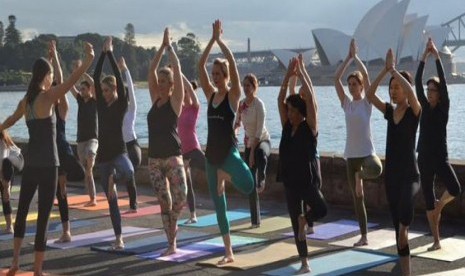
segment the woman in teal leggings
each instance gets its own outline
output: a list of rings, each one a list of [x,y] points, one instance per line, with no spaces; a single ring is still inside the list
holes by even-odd
[[[209,190],[215,205],[218,223],[225,247],[225,255],[217,264],[229,263],[234,261],[229,229],[229,223],[226,213],[225,181],[232,183],[235,188],[248,196],[252,191],[254,184],[251,172],[241,158],[237,146],[237,142],[233,127],[235,115],[241,94],[240,80],[235,61],[232,53],[221,38],[222,31],[221,22],[217,19],[213,25],[213,34],[199,62],[199,69],[200,83],[208,101],[208,135],[206,153],[206,170]],[[207,60],[212,47],[216,41],[227,60],[217,58],[213,63],[211,83],[206,67]],[[231,77],[231,87],[227,86]]]

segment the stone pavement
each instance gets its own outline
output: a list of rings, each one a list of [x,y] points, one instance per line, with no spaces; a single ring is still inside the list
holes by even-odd
[[[221,269],[213,267],[199,266],[197,262],[203,259],[214,257],[222,258],[221,252],[191,261],[180,263],[147,260],[131,255],[121,255],[92,251],[89,246],[63,250],[47,248],[43,271],[56,275],[188,275],[258,275],[266,271],[282,267],[297,262],[298,258],[287,259],[244,271]],[[111,228],[110,218],[105,214],[108,210],[96,211],[86,211],[70,209],[70,218],[81,219],[98,222],[90,226],[74,229],[71,233],[75,235],[94,232]],[[441,272],[465,267],[465,258],[452,262],[445,262],[416,257],[412,257],[413,275],[420,275],[435,272]],[[454,220],[443,218],[441,231],[443,237],[460,236],[465,236],[465,219]],[[267,216],[282,216],[287,217],[287,210],[284,198],[269,198],[261,203],[262,210],[268,211]],[[123,226],[133,226],[155,228],[162,228],[160,214],[136,218],[123,218]],[[367,270],[359,271],[350,275],[400,275],[399,265],[395,263],[387,263]],[[31,270],[33,262],[33,235],[24,239],[20,262],[21,270]],[[336,239],[326,241],[308,240],[309,247],[315,246],[324,247],[319,251],[310,254],[310,259],[348,249],[328,244]],[[334,221],[340,219],[354,219],[353,210],[335,206],[330,206],[328,216],[316,224]],[[0,240],[0,267],[8,267],[11,261],[13,243],[11,239],[7,240]],[[213,205],[207,194],[197,193],[197,208],[198,216],[214,213]],[[379,228],[391,228],[390,216],[388,212],[368,210],[369,221],[379,223]],[[263,234],[251,234],[235,233],[241,235],[268,239],[268,243],[272,243],[282,239],[281,233],[292,231],[289,227],[285,230]],[[425,215],[418,212],[410,230],[429,232]],[[228,209],[243,208],[248,208],[248,199],[235,195],[228,198]],[[431,242],[431,236],[427,235],[410,240],[411,249]],[[68,194],[85,194],[82,183],[69,183]],[[207,233],[216,238],[219,232],[217,226],[191,230]],[[153,196],[153,190],[145,185],[138,188],[139,195]],[[378,251],[392,254],[396,254],[395,245]],[[13,207],[17,206],[18,192],[13,192]],[[36,198],[31,203],[30,213],[37,209]],[[49,239],[58,238],[61,232],[49,233]],[[184,208],[181,218],[188,218],[188,208]],[[139,204],[139,208],[150,206],[154,202]],[[125,243],[137,239],[137,237],[126,237]],[[237,252],[246,250],[253,246],[246,246],[235,251]],[[242,220],[232,225],[241,224],[248,220]],[[350,237],[357,234],[347,234],[345,238]],[[119,191],[124,191],[125,187],[119,187]],[[14,183],[20,183],[20,176]],[[58,213],[58,209],[55,205],[54,212]],[[50,221],[59,221],[59,217]],[[294,246],[294,255],[298,254]],[[122,212],[128,207],[121,207]],[[35,224],[31,221],[28,225]]]

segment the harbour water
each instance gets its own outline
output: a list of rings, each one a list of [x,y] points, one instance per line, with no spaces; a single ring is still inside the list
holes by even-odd
[[[343,154],[346,137],[346,132],[344,115],[334,88],[330,86],[315,86],[319,108],[319,127],[318,148],[320,152]],[[449,155],[451,159],[465,160],[465,84],[453,84],[448,86],[451,102],[448,129],[448,143]],[[277,98],[279,87],[260,87],[258,96],[264,101],[267,111],[266,124],[271,136],[272,148],[278,148],[281,135],[281,128],[277,106]],[[148,89],[136,89],[137,106],[136,131],[139,141],[143,145],[148,143],[148,133],[146,117],[151,105]],[[386,121],[380,112],[374,108],[372,119],[372,133],[376,149],[379,155],[384,156],[386,140]],[[13,113],[20,99],[24,96],[26,92],[1,92],[0,97],[0,121],[4,120],[7,116]],[[70,110],[67,122],[67,135],[68,141],[75,141],[76,133],[77,103],[69,92]],[[200,143],[204,145],[207,139],[206,100],[203,94],[200,90],[198,95],[201,102],[201,112],[197,128]],[[23,119],[10,129],[10,134],[15,138],[27,139],[29,135]],[[377,93],[385,101],[389,101],[387,86],[381,86]],[[238,137],[239,143],[243,145],[243,130]]]

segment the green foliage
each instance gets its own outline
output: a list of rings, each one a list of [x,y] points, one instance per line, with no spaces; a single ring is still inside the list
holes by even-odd
[[[5,33],[4,28],[3,22],[1,20],[0,22],[0,47],[3,47],[3,41]]]
[[[135,29],[133,24],[132,23],[128,23],[125,28],[125,32],[124,41],[128,44],[134,46],[136,45],[135,34]]]
[[[197,66],[199,59],[201,51],[200,47],[200,43],[194,33],[188,33],[187,35],[178,40],[177,45],[177,54],[179,58],[182,70],[185,76],[189,79],[196,79],[198,74]]]
[[[5,36],[4,40],[5,42],[5,46],[8,46],[13,48],[17,46],[22,43],[21,35],[20,31],[16,29],[15,25],[16,21],[16,17],[14,15],[10,15],[8,19],[9,19],[9,24],[5,31]]]
[[[20,85],[28,83],[31,77],[30,73],[19,71],[7,70],[9,71],[1,71],[0,74],[0,86],[11,85]]]

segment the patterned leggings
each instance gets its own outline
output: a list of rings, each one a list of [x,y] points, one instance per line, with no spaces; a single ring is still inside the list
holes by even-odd
[[[186,177],[182,155],[179,156],[173,156],[166,158],[149,158],[148,163],[151,182],[158,199],[161,209],[161,215],[164,228],[170,246],[175,243],[177,230],[177,219],[185,203],[187,192]]]

